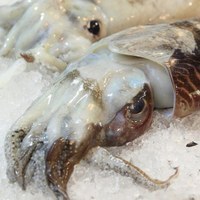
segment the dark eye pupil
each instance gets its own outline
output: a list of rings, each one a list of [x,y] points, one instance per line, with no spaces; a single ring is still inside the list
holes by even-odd
[[[88,25],[90,25],[88,27],[88,31],[93,34],[96,35],[98,35],[100,31],[100,26],[99,21],[95,20],[91,20],[93,21],[90,21]]]
[[[140,99],[132,105],[130,107],[130,111],[132,114],[136,114],[140,113],[143,109],[145,105],[144,101],[141,99]]]

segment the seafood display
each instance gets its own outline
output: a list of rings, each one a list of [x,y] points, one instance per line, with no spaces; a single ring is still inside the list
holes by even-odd
[[[28,62],[37,62],[45,64],[50,68],[56,70],[61,70],[65,69],[66,65],[71,62],[84,55],[89,46],[94,42],[104,37],[116,32],[132,26],[137,25],[159,22],[192,17],[197,17],[199,13],[198,9],[200,5],[199,0],[182,0],[170,1],[156,0],[144,1],[122,0],[109,1],[105,0],[30,0],[24,0],[8,6],[4,6],[0,7],[0,47],[0,56],[18,57],[22,57]],[[145,12],[145,15],[141,14]]]
[[[112,156],[104,147],[120,146],[139,137],[151,126],[153,108],[173,108],[172,116],[183,117],[200,109],[200,68],[199,61],[200,39],[199,19],[180,21],[167,24],[151,25],[134,27],[115,34],[96,43],[90,48],[86,56],[70,65],[59,77],[51,87],[40,97],[32,105],[12,127],[6,137],[5,149],[8,166],[7,173],[10,181],[17,182],[25,190],[35,172],[34,157],[44,160],[46,180],[49,186],[58,198],[69,199],[66,187],[75,165],[81,161],[89,150],[98,146],[104,151],[103,155],[107,156],[105,165],[123,175],[127,175],[148,188],[152,189],[165,188],[170,184],[171,179],[177,175],[177,171],[165,181],[161,181],[151,178],[139,168],[119,157]],[[46,152],[40,155],[39,152]]]

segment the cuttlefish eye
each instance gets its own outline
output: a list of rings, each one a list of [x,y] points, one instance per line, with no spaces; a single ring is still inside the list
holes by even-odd
[[[126,108],[124,109],[125,111],[124,110],[124,115],[127,121],[130,121],[131,123],[135,123],[139,124],[144,122],[142,122],[143,120],[143,116],[145,116],[146,109],[148,108],[147,104],[145,99],[141,98],[138,99],[137,99],[132,103],[128,104]]]
[[[137,100],[134,104],[129,105],[129,112],[132,114],[137,114],[141,113],[144,109],[145,105],[145,103],[143,99],[141,99]]]
[[[99,35],[100,31],[100,22],[97,20],[92,20],[88,22],[87,27],[88,31],[94,35]]]
[[[143,88],[130,102],[125,105],[117,112],[115,116],[109,123],[104,126],[104,131],[102,135],[102,146],[119,146],[133,140],[143,134],[145,131],[150,125],[152,119],[153,107],[153,103],[152,92],[150,86],[146,83]]]

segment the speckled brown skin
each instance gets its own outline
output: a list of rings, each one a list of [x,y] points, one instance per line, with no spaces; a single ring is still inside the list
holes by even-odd
[[[60,197],[64,199],[69,200],[69,199],[68,195],[66,191],[67,183],[73,171],[75,165],[79,163],[80,161],[87,153],[92,147],[97,146],[96,138],[97,134],[101,131],[102,127],[98,124],[96,125],[92,124],[89,124],[86,129],[86,131],[85,135],[87,136],[81,143],[77,144],[77,142],[68,140],[69,139],[61,138],[57,139],[50,148],[47,154],[46,159],[46,174],[48,183],[51,188],[54,192],[58,198]]]
[[[66,189],[66,185],[70,176],[72,173],[75,160],[72,162],[69,161],[70,157],[74,154],[75,146],[75,144],[70,142],[70,141],[63,138],[59,138],[59,139],[55,141],[48,152],[46,159],[46,173],[48,182],[53,191],[59,196],[62,195],[64,199],[69,199],[69,198],[65,191]]]

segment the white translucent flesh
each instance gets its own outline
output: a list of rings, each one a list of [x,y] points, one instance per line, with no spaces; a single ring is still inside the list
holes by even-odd
[[[134,57],[132,56],[126,56],[118,54],[113,53],[112,58],[114,60],[119,63],[124,64],[131,66],[137,67],[139,69],[143,71],[148,78],[149,81],[153,92],[154,102],[154,106],[157,108],[172,108],[174,103],[174,93],[172,84],[170,76],[167,70],[162,66],[156,63],[146,59]]]

